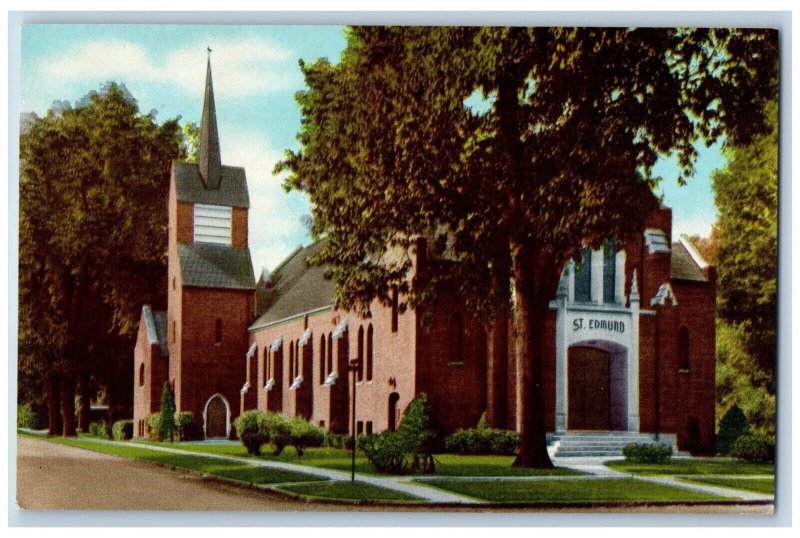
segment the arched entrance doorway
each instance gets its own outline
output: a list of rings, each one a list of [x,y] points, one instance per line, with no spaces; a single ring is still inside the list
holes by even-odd
[[[397,417],[399,413],[398,405],[399,399],[399,394],[396,392],[392,392],[389,397],[388,402],[388,429],[391,431],[395,431],[397,428]]]
[[[205,434],[205,438],[223,438],[228,436],[229,420],[229,413],[228,404],[220,394],[216,394],[207,402],[204,414]]]
[[[567,399],[568,415],[567,422],[569,430],[592,430],[596,431],[627,430],[627,354],[625,349],[613,343],[592,341],[581,343],[570,347],[568,351],[568,390]]]

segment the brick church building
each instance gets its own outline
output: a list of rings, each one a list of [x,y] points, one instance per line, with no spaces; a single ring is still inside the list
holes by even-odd
[[[166,380],[173,390],[178,411],[191,411],[206,437],[230,437],[234,418],[245,409],[260,409],[300,415],[336,433],[371,433],[397,428],[402,412],[415,395],[426,392],[445,431],[474,426],[484,412],[494,427],[517,429],[514,345],[506,319],[487,329],[471,317],[455,296],[437,302],[430,327],[422,325],[420,311],[398,312],[396,294],[390,307],[374,302],[369,320],[333,307],[334,284],[324,278],[324,268],[308,264],[322,243],[298,248],[270,274],[255,282],[248,244],[247,216],[249,201],[244,169],[221,164],[210,64],[207,73],[198,163],[173,162],[169,195],[168,311],[156,313],[144,305],[134,356],[134,435],[145,436],[147,415],[159,410],[162,386]],[[662,207],[647,218],[646,227],[624,238],[625,250],[584,251],[582,263],[565,268],[546,323],[547,348],[543,360],[546,421],[554,439],[578,432],[604,432],[667,440],[680,449],[700,454],[713,453],[714,439],[716,273],[684,236],[672,242],[672,210]],[[362,359],[356,378],[357,404],[355,426],[349,421],[353,376],[347,373],[352,358]],[[424,271],[434,260],[422,240],[413,254],[414,271]]]

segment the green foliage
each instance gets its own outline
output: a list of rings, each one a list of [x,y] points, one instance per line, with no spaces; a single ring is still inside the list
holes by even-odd
[[[731,145],[727,151],[728,163],[725,169],[715,172],[712,177],[719,217],[717,224],[719,232],[718,289],[720,317],[740,328],[746,351],[757,360],[750,367],[764,371],[769,392],[774,394],[774,382],[776,347],[777,293],[778,159],[778,107],[775,99],[769,103],[768,112],[769,132],[757,137],[748,145]]]
[[[343,434],[337,434],[327,431],[324,433],[323,446],[333,448],[342,449],[346,448],[347,442],[350,436]]]
[[[19,381],[22,394],[41,393],[48,375],[62,376],[69,382],[87,371],[106,387],[124,387],[122,391],[106,393],[113,406],[129,399],[133,373],[128,365],[142,303],[163,304],[163,291],[166,285],[166,200],[168,193],[170,161],[181,156],[181,134],[176,119],[157,124],[154,115],[140,113],[135,101],[123,86],[111,82],[73,106],[53,107],[45,116],[27,115],[20,132],[19,241]]]
[[[107,423],[103,421],[98,422],[92,422],[89,424],[88,433],[91,436],[105,439],[109,439],[110,437]]]
[[[768,389],[768,376],[757,365],[757,361],[745,348],[745,337],[741,325],[732,325],[720,320],[717,324],[716,404],[716,415],[719,421],[728,409],[735,405],[741,408],[748,422],[753,429],[773,439],[775,438],[776,398]]]
[[[34,402],[35,403],[26,402],[17,406],[17,427],[35,430],[36,429],[40,429],[47,425],[47,420],[46,409],[42,404]]]
[[[755,433],[740,435],[733,443],[731,449],[731,455],[741,460],[752,462],[770,462],[774,461],[775,446],[773,441],[761,434]]]
[[[490,429],[484,412],[475,429],[458,430],[445,438],[444,447],[447,452],[468,455],[512,455],[516,454],[519,444],[518,432]]]
[[[350,28],[347,47],[336,65],[324,59],[302,66],[308,90],[297,95],[302,115],[299,150],[289,152],[275,170],[288,172],[286,187],[306,191],[312,204],[312,234],[326,239],[314,262],[324,264],[336,287],[336,307],[366,312],[375,298],[389,305],[392,285],[401,289],[401,307],[431,304],[445,292],[463,298],[467,308],[487,321],[513,301],[518,342],[532,342],[540,331],[564,264],[588,244],[597,247],[605,240],[640,228],[648,212],[655,208],[653,167],[661,155],[674,154],[681,168],[680,181],[693,175],[694,143],[704,138],[709,144],[725,134],[729,141],[743,142],[764,131],[763,102],[777,94],[777,32],[769,30],[635,28],[369,27]],[[519,464],[547,466],[543,423],[528,405],[539,397],[526,394],[519,412],[522,424]],[[420,236],[426,238],[436,254],[459,260],[409,277]],[[520,345],[517,367],[532,372],[538,365],[533,347]],[[477,97],[486,106],[474,107],[464,103]],[[530,382],[523,391],[542,390]]]
[[[318,447],[323,444],[324,436],[324,430],[315,424],[308,421],[302,417],[293,417],[289,422],[289,428],[291,439],[291,443],[297,452],[298,456],[302,456],[306,447]]]
[[[161,413],[154,413],[147,416],[146,423],[147,429],[146,433],[149,440],[154,441],[160,441],[161,421]]]
[[[193,413],[189,412],[181,412],[176,415],[176,424],[178,435],[178,439],[181,441],[188,441],[200,439],[202,438],[202,432],[194,417]]]
[[[176,410],[173,395],[169,383],[165,381],[162,389],[159,428],[159,439],[162,441],[174,441],[177,431],[177,427],[175,419],[175,414]]]
[[[660,443],[632,443],[623,446],[623,454],[626,462],[631,463],[661,464],[669,461],[672,455],[672,446]]]
[[[115,421],[112,427],[112,439],[119,441],[132,439],[133,435],[133,420],[119,420]]]
[[[729,454],[735,441],[741,436],[750,433],[750,427],[746,418],[743,412],[737,405],[733,405],[725,414],[720,421],[719,428],[716,437],[716,448],[719,453],[725,455]]]
[[[269,440],[269,436],[261,426],[260,421],[261,412],[253,410],[249,410],[241,414],[235,419],[234,424],[238,438],[246,448],[249,454],[260,455],[261,451],[261,446]]]

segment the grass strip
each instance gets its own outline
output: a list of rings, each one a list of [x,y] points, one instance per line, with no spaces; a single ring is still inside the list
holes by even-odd
[[[704,478],[677,476],[682,481],[693,483],[705,484],[749,491],[766,494],[774,495],[775,491],[775,482],[773,478],[734,478],[702,477]]]
[[[603,479],[583,480],[578,478],[574,480],[544,481],[492,481],[432,480],[418,479],[417,481],[452,492],[492,502],[505,503],[614,503],[637,502],[687,502],[728,500],[724,497],[632,479]]]
[[[74,438],[52,437],[48,441],[126,458],[132,460],[148,462],[164,466],[196,472],[227,479],[258,485],[291,482],[318,481],[325,480],[325,478],[303,473],[265,467],[259,467],[197,455],[174,454],[152,450],[137,444],[118,445],[99,442],[86,438],[72,439]]]
[[[732,459],[715,458],[711,459],[688,459],[684,460],[678,459],[662,464],[649,464],[629,463],[621,460],[606,462],[606,466],[615,470],[635,474],[650,475],[755,475],[774,474],[774,464],[742,462]]]
[[[362,482],[338,481],[331,481],[322,483],[310,483],[279,486],[274,488],[287,492],[309,498],[320,499],[332,499],[350,501],[414,501],[423,502],[423,500],[409,494],[393,490],[386,489]]]

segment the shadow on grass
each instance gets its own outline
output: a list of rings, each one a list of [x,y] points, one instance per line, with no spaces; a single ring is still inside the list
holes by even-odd
[[[312,483],[282,486],[275,488],[294,494],[312,498],[330,499],[356,501],[424,501],[417,497],[397,491],[382,488],[361,482],[335,481],[337,482]]]

